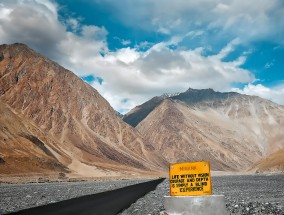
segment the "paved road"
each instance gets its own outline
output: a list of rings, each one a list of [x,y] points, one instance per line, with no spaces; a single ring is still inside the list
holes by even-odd
[[[213,177],[213,194],[224,194],[226,199],[226,206],[230,214],[234,214],[277,215],[284,215],[284,174],[278,174],[274,175],[263,175],[241,176],[227,176]],[[9,212],[21,209],[63,200],[76,197],[110,190],[129,185],[146,181],[136,180],[122,180],[120,181],[89,182],[63,183],[25,184],[21,185],[0,185],[0,211]],[[169,187],[167,178],[163,183],[159,184],[156,189],[150,192],[138,200],[120,214],[124,215],[159,215],[164,209],[164,200],[162,196],[169,195]]]
[[[143,196],[150,191],[155,190],[156,186],[165,179],[157,179],[154,180],[137,184],[110,191],[100,193],[71,199],[50,204],[33,208],[27,209],[13,213],[11,214],[28,215],[39,215],[37,214],[46,215],[52,214],[63,215],[78,215],[76,214],[85,215],[114,215],[118,213],[129,206],[138,199]]]
[[[0,214],[16,211],[38,206],[57,202],[86,195],[98,193],[112,190],[135,184],[145,182],[150,180],[148,178],[143,180],[124,180],[102,181],[78,182],[71,182],[49,183],[42,183],[20,184],[0,184]]]

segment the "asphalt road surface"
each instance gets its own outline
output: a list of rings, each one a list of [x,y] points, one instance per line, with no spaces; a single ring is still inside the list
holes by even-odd
[[[133,185],[105,192],[89,195],[84,196],[46,205],[23,210],[11,214],[24,215],[39,215],[37,214],[46,215],[52,214],[63,215],[115,215],[124,209],[128,207],[132,203],[152,190],[155,190],[156,186],[161,183],[165,179],[158,179]]]
[[[226,206],[229,214],[254,214],[267,215],[271,214],[280,215],[284,215],[284,174],[276,174],[274,175],[255,175],[233,176],[221,176],[212,178],[213,184],[213,194],[225,194],[226,202]],[[5,213],[10,212],[39,205],[60,201],[66,199],[105,191],[146,181],[138,180],[120,180],[122,181],[100,182],[88,182],[66,183],[25,184],[21,185],[10,185],[0,184],[0,212]],[[159,184],[155,190],[150,192],[143,197],[139,199],[128,208],[119,214],[123,215],[150,215],[160,215],[164,210],[164,200],[162,196],[169,195],[169,187],[167,178],[163,183]]]
[[[12,212],[21,210],[33,207],[44,205],[61,201],[82,196],[89,195],[112,190],[135,184],[145,182],[150,180],[146,179],[144,180],[123,180],[107,181],[85,182],[71,182],[49,183],[42,183],[20,184],[0,184],[0,214]]]

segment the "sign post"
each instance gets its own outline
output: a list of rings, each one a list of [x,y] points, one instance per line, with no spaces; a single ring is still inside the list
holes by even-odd
[[[223,215],[227,214],[225,204],[225,200],[223,195],[212,195],[212,185],[210,171],[210,161],[202,161],[200,162],[190,162],[170,164],[169,167],[170,196],[165,196],[165,212],[170,215],[172,214],[179,215],[177,214],[190,215]]]
[[[210,165],[208,161],[203,161],[201,162],[190,162],[174,164],[170,164],[169,168],[170,178],[170,196],[193,196],[212,195],[212,189],[210,171]]]

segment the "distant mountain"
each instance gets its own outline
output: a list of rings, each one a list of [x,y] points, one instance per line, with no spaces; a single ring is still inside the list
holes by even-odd
[[[227,92],[223,93],[219,92],[216,92],[212,89],[202,89],[200,90],[189,88],[186,92],[180,93],[174,96],[171,96],[172,99],[182,101],[190,105],[201,104],[210,104],[226,100],[226,99],[234,97],[239,95],[239,94],[232,92]]]
[[[143,138],[135,129],[123,122],[105,99],[95,90],[71,72],[65,69],[56,63],[39,54],[22,44],[0,45],[0,109],[1,113],[0,136],[0,173],[19,173],[59,171],[64,171],[74,175],[93,176],[107,176],[138,175],[160,171],[165,167],[166,163],[155,151],[152,145]]]
[[[139,106],[138,106],[133,109],[128,113],[123,116],[123,120],[130,125],[131,125],[134,127],[136,127],[143,119],[147,117],[147,115],[153,111],[158,105],[160,105],[164,98],[163,96],[159,97],[155,97]]]
[[[121,112],[116,111],[116,115],[120,118],[123,118],[123,114],[119,113]]]
[[[181,101],[189,105],[199,104],[203,102],[203,106],[206,103],[211,104],[209,103],[220,101],[225,98],[232,97],[238,95],[238,94],[233,92],[225,93],[215,92],[214,90],[210,89],[206,89],[198,90],[189,88],[186,92],[182,93],[166,94],[161,95],[163,96],[157,96],[144,103],[143,104],[136,107],[129,112],[123,116],[123,120],[134,127],[135,127],[150,113],[166,99],[168,98],[174,100]]]
[[[169,98],[173,96],[177,96],[180,94],[178,93],[174,93],[172,94],[163,94],[162,96],[158,96],[154,97],[148,101],[136,107],[122,117],[125,122],[134,127],[135,127],[152,111],[159,105],[160,105],[163,100],[167,98]]]
[[[284,107],[259,97],[243,95],[232,92],[225,93],[217,92],[211,89],[198,90],[194,89],[189,89],[185,92],[169,97],[156,97],[135,108],[124,116],[125,121],[139,130],[146,139],[153,142],[153,146],[170,162],[174,162],[204,160],[210,160],[214,170],[246,170],[272,153],[282,149],[284,146]]]

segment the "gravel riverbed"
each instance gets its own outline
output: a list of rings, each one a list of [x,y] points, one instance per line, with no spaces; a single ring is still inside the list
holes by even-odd
[[[284,215],[284,174],[270,174],[268,175],[251,175],[229,176],[216,176],[212,178],[213,194],[221,194],[225,195],[227,209],[229,214],[241,214],[256,215],[261,214],[266,215],[271,214],[280,215]],[[0,184],[0,214],[2,214],[27,208],[59,201],[80,196],[97,193],[147,181],[149,180],[119,180],[115,181],[81,182],[50,183],[34,184]],[[121,215],[159,215],[163,213],[164,209],[164,196],[169,194],[169,184],[167,178],[164,182],[158,185],[156,190],[150,192],[135,202],[127,209],[122,212]]]

